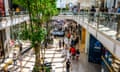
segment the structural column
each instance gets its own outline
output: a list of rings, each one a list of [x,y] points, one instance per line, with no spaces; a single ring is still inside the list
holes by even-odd
[[[5,40],[4,44],[5,56],[6,57],[8,57],[11,50],[10,47],[10,42],[9,44],[10,40],[10,28],[9,27],[5,29],[6,40]]]
[[[5,10],[5,15],[9,15],[9,11],[8,13],[9,7],[9,1],[8,0],[4,0],[4,4],[5,8],[4,6]]]
[[[116,36],[117,40],[120,40],[120,15],[118,15],[117,18],[118,23],[117,26],[117,35]],[[118,7],[120,7],[120,2],[118,2]]]
[[[89,49],[89,45],[90,35],[88,31],[86,31],[86,41],[85,45],[86,43],[85,49],[85,53],[86,53],[90,52],[88,51]]]

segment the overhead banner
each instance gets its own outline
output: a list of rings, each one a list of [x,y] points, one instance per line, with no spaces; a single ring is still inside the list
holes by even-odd
[[[57,0],[56,3],[56,7],[59,8],[66,8],[66,0]]]

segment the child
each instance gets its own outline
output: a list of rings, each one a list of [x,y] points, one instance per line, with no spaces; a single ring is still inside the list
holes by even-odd
[[[17,57],[16,53],[13,53],[13,57],[14,65],[18,64],[17,63]]]
[[[80,52],[78,48],[76,51],[76,60],[80,59],[79,58]]]

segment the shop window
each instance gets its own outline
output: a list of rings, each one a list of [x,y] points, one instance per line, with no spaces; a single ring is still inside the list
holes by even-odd
[[[120,59],[116,58],[110,51],[105,48],[103,48],[102,51],[102,57],[103,57],[102,61],[103,59],[102,63],[102,67],[103,67],[105,72],[109,71],[107,72],[109,72],[113,71],[111,72],[120,72]]]

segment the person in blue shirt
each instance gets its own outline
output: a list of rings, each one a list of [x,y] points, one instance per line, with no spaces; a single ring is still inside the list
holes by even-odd
[[[120,13],[120,7],[117,8],[117,13]]]

